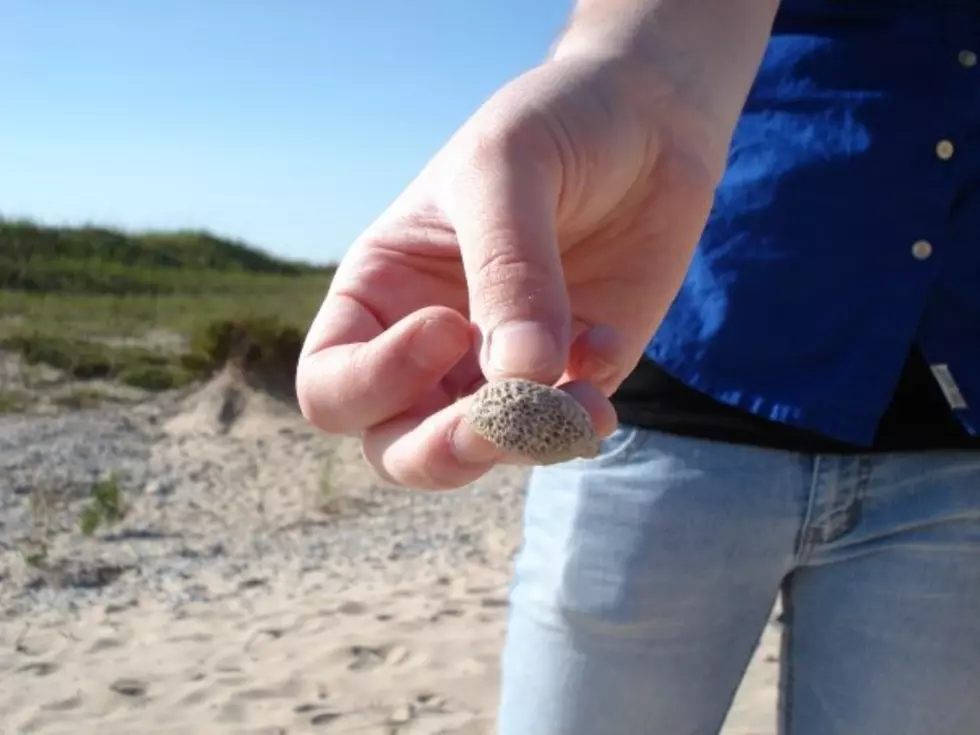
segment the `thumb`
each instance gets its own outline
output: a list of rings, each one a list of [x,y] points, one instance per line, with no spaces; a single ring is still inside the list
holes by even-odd
[[[515,144],[489,144],[485,141],[480,144],[480,154],[471,157],[460,175],[454,179],[447,213],[457,235],[468,289],[470,314],[481,335],[480,364],[486,378],[518,377],[554,385],[567,366],[571,336],[571,313],[556,233],[556,213],[561,171],[557,156],[543,159],[541,150],[531,152]]]

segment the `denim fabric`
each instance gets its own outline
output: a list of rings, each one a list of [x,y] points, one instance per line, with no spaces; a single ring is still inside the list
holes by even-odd
[[[499,735],[714,735],[719,729],[780,591],[785,617],[778,724],[780,735],[963,735],[980,732],[980,454],[948,452],[844,456],[818,456],[709,442],[621,426],[606,442],[599,457],[535,470],[528,492],[523,543],[517,558],[503,666]]]

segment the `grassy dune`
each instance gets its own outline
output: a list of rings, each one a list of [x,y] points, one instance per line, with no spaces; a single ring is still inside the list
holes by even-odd
[[[32,222],[0,220],[0,348],[19,352],[30,364],[48,364],[77,379],[104,378],[148,389],[167,389],[204,377],[236,350],[248,351],[256,359],[270,359],[271,352],[298,349],[298,343],[328,286],[334,269],[280,259],[240,243],[202,232],[129,233],[98,227],[46,227]]]

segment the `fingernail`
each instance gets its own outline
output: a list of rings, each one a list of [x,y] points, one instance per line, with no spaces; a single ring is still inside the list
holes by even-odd
[[[558,343],[551,331],[541,323],[526,321],[519,321],[502,324],[492,331],[488,338],[488,367],[498,375],[543,377],[554,372],[557,379],[563,367]]]
[[[409,347],[409,356],[414,363],[425,370],[432,370],[449,367],[462,357],[468,347],[466,343],[461,337],[461,330],[454,325],[448,325],[442,320],[427,320],[420,326],[412,337]]]
[[[613,380],[621,372],[621,367],[618,361],[624,351],[623,340],[618,331],[606,325],[599,325],[591,327],[585,334],[582,348],[585,352],[585,356],[579,370],[582,376],[599,386]]]

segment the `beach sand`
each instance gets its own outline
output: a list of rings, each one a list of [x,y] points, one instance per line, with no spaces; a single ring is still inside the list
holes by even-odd
[[[319,437],[291,408],[225,375],[201,389],[161,399],[65,413],[0,417],[0,711],[0,733],[205,734],[342,733],[493,734],[511,560],[519,538],[523,470],[503,469],[456,493],[423,494],[382,487],[368,472],[353,441]],[[727,735],[774,734],[778,626],[768,626],[724,729]],[[89,500],[87,487],[117,472],[127,501],[126,518],[89,536],[79,533],[76,518]]]

